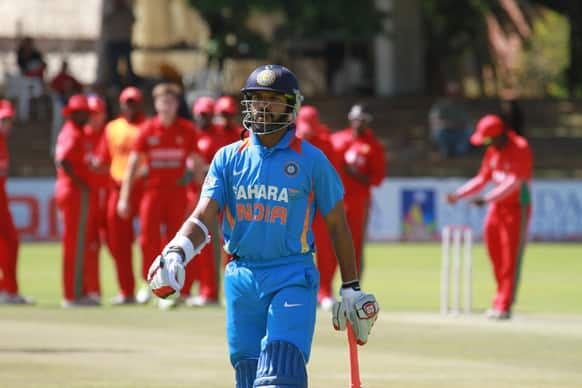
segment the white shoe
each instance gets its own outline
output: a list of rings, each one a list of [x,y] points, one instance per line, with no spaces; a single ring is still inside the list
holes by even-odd
[[[135,299],[137,303],[142,304],[148,303],[150,301],[152,294],[150,289],[148,285],[143,285],[138,291]]]
[[[115,306],[124,305],[131,305],[136,303],[136,299],[133,296],[129,297],[125,296],[121,294],[119,294],[114,297],[110,299],[110,304]]]
[[[212,305],[218,305],[218,301],[214,299],[208,299],[207,297],[198,295],[199,296],[196,296],[190,297],[185,300],[185,304],[188,306],[193,307],[200,307]]]
[[[23,305],[33,305],[35,301],[31,298],[23,296],[19,294],[17,294],[3,293],[3,294],[0,298],[0,304]]]
[[[168,310],[177,307],[178,303],[178,299],[174,298],[163,299],[159,298],[157,301],[158,307],[159,309],[164,310]]]
[[[321,299],[320,306],[322,310],[327,312],[331,311],[333,306],[336,302],[336,300],[332,297],[325,297]]]
[[[504,311],[498,310],[494,308],[491,308],[487,310],[485,314],[488,319],[497,320],[507,320],[511,318],[511,312],[509,311]]]

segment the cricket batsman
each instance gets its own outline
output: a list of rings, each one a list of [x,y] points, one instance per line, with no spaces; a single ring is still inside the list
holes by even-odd
[[[341,301],[334,310],[334,326],[338,329],[345,328],[346,318],[353,325],[359,344],[365,344],[379,309],[375,297],[360,290],[352,242],[343,207],[343,188],[338,174],[320,150],[295,136],[294,122],[302,100],[297,79],[291,71],[281,65],[265,65],[257,68],[250,75],[243,89],[243,126],[251,132],[250,137],[222,148],[215,156],[203,185],[200,200],[193,213],[151,266],[148,277],[151,288],[158,297],[165,298],[181,289],[184,277],[184,268],[210,241],[208,230],[212,230],[222,210],[225,214],[222,226],[226,249],[234,258],[225,268],[224,280],[227,338],[231,363],[235,370],[236,387],[305,388],[308,384],[306,365],[309,359],[315,324],[319,275],[313,259],[314,243],[311,225],[315,211],[319,209],[328,226],[342,275]]]
[[[448,203],[455,204],[459,199],[473,196],[471,203],[477,206],[490,205],[484,224],[484,239],[492,265],[497,287],[492,308],[486,311],[488,318],[502,320],[511,318],[511,308],[515,301],[522,259],[526,242],[531,211],[530,190],[530,182],[532,175],[532,152],[526,139],[517,135],[498,115],[487,115],[479,121],[470,141],[474,146],[486,145],[487,148],[478,174],[455,192],[447,196]],[[475,196],[490,182],[496,186],[484,196]]]

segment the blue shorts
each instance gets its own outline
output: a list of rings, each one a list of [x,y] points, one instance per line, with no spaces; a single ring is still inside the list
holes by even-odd
[[[312,255],[306,255],[303,261],[267,266],[256,266],[251,262],[238,259],[232,261],[225,267],[224,285],[226,305],[226,323],[230,360],[233,366],[241,359],[258,357],[267,344],[275,340],[280,340],[290,342],[299,348],[307,363],[309,359],[316,318],[317,296],[319,285],[319,273],[314,263]]]

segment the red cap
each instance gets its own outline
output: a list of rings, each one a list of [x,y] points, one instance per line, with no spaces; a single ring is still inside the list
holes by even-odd
[[[193,110],[194,115],[197,116],[203,114],[203,113],[212,114],[214,113],[214,107],[215,103],[213,99],[209,97],[205,96],[202,96],[197,99],[194,105]]]
[[[307,105],[302,107],[301,107],[298,114],[297,121],[302,121],[307,123],[314,127],[318,126],[320,124],[319,121],[319,114],[316,108],[312,106]]]
[[[143,100],[143,96],[141,92],[138,88],[131,86],[129,86],[122,90],[119,97],[119,101],[122,103],[132,100],[138,102],[142,102]]]
[[[89,111],[88,101],[85,95],[81,94],[77,94],[70,97],[68,101],[67,106],[64,107],[62,111],[64,116],[69,116],[72,112],[81,111]]]
[[[500,116],[494,115],[486,115],[478,121],[475,131],[470,138],[470,143],[476,146],[483,145],[486,139],[498,136],[502,133],[504,129],[504,125],[503,121]]]
[[[89,109],[91,113],[101,113],[106,111],[106,105],[104,100],[98,96],[96,95],[92,95],[88,97],[88,103]]]
[[[315,128],[311,124],[306,121],[298,121],[296,125],[296,133],[297,137],[307,139],[312,138],[315,133]]]
[[[214,111],[216,114],[225,113],[235,115],[238,111],[238,107],[237,103],[233,97],[229,96],[222,96],[217,99],[215,104]]]
[[[12,103],[8,100],[0,100],[0,119],[9,118],[10,118],[14,117],[15,113]]]

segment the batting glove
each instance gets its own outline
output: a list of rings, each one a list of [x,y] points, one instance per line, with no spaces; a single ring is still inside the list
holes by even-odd
[[[343,300],[334,304],[332,310],[332,318],[334,329],[342,331],[346,329],[346,320],[349,320],[353,328],[358,344],[363,345],[367,343],[368,337],[377,318],[380,307],[373,294],[366,294],[359,290],[359,289],[349,288],[341,288],[340,294]]]
[[[164,299],[173,294],[180,291],[183,286],[185,277],[185,271],[182,256],[177,252],[168,252],[167,254],[158,256],[151,265],[148,272],[148,283],[153,293],[160,298]]]

